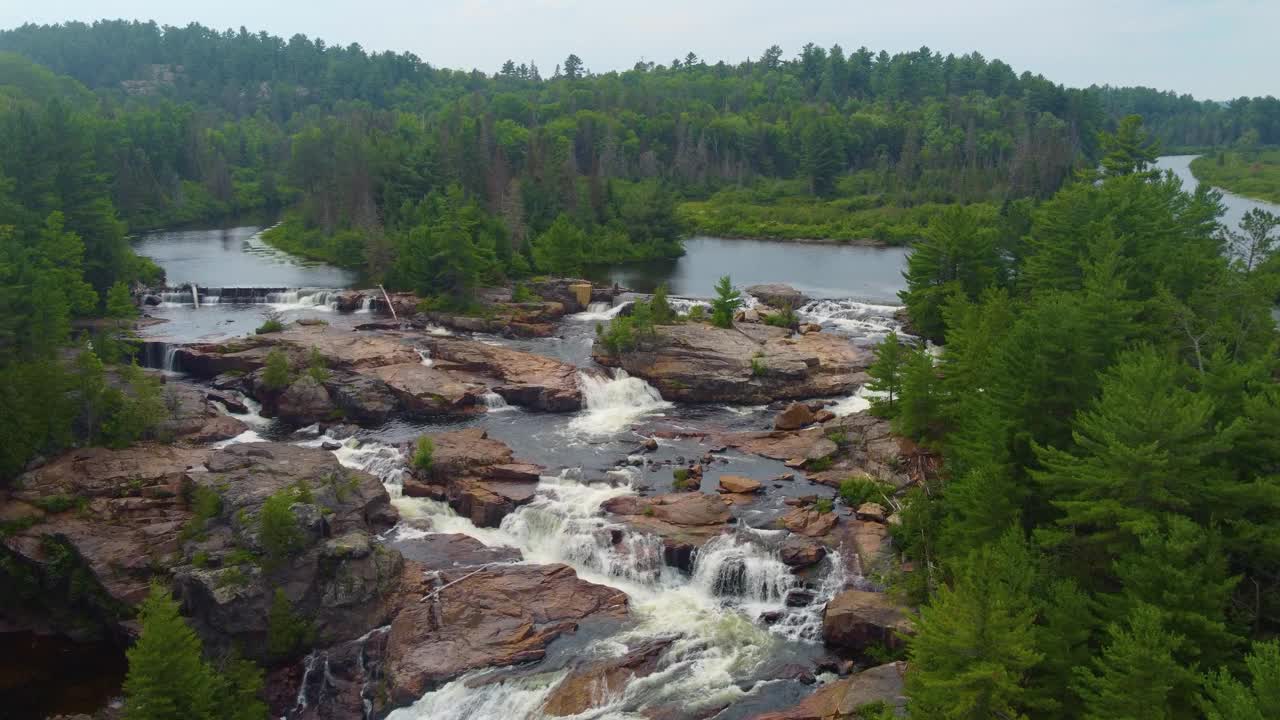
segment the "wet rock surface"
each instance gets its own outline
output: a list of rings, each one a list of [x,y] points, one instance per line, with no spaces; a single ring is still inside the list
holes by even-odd
[[[540,660],[552,640],[564,633],[573,631],[579,621],[594,617],[626,618],[629,600],[621,591],[580,580],[572,568],[564,565],[514,565],[487,568],[478,572],[465,569],[441,572],[419,578],[412,565],[406,574],[404,605],[392,622],[387,642],[386,677],[392,704],[409,704],[428,690],[473,669]]]
[[[896,715],[906,716],[906,701],[904,680],[907,669],[906,663],[899,661],[866,669],[852,676],[826,685],[794,707],[786,710],[755,716],[753,720],[841,720],[858,718],[859,708],[875,703],[885,703]]]
[[[828,647],[855,656],[875,644],[891,651],[905,647],[905,636],[912,632],[912,625],[906,609],[893,602],[886,594],[856,590],[847,590],[835,596],[827,605],[823,617],[823,639]]]
[[[822,333],[792,336],[787,329],[747,324],[724,330],[701,322],[657,327],[654,339],[618,357],[612,355],[598,341],[592,355],[602,365],[618,367],[655,385],[666,399],[688,402],[765,403],[781,399],[824,397],[850,393],[868,379],[864,371],[874,359],[869,351],[853,346],[845,339]]]

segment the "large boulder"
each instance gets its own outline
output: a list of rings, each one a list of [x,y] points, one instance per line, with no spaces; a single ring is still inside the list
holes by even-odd
[[[329,380],[324,385],[334,405],[347,420],[361,424],[376,425],[386,422],[400,406],[397,396],[387,384],[378,377],[349,372],[332,372]]]
[[[163,393],[167,416],[159,425],[156,431],[158,436],[198,444],[204,444],[232,438],[248,429],[244,423],[229,416],[220,410],[205,389],[186,382],[162,377],[164,382]]]
[[[287,423],[299,426],[307,425],[333,418],[336,409],[325,387],[315,378],[308,374],[303,374],[289,385],[275,400],[274,409],[277,417]]]
[[[905,716],[907,700],[904,682],[907,666],[905,662],[899,661],[866,669],[852,676],[826,685],[794,707],[786,710],[755,716],[753,720],[836,720],[857,718],[860,709],[870,704],[885,703],[897,716]]]
[[[849,394],[869,379],[865,372],[873,359],[871,351],[853,346],[847,339],[821,333],[794,336],[786,329],[760,325],[741,325],[728,330],[700,323],[657,327],[653,339],[647,339],[634,350],[615,355],[598,339],[593,349],[593,357],[603,365],[618,367],[657,386],[664,398],[688,402],[766,403],[781,399],[796,399]]]
[[[754,431],[722,434],[715,437],[716,442],[749,453],[777,460],[788,461],[794,460],[797,466],[811,461],[824,459],[835,455],[840,449],[838,445],[826,436],[821,427],[811,427],[796,431]]]
[[[578,386],[576,366],[543,356],[476,341],[447,338],[428,337],[424,341],[430,349],[433,358],[444,361],[450,368],[494,379],[494,390],[510,403],[541,411],[562,412],[578,410],[581,406],[581,392]]]
[[[748,494],[760,492],[763,488],[763,484],[758,481],[742,476],[727,474],[719,477],[719,485],[720,491],[724,493],[741,494]]]
[[[469,382],[438,368],[426,366],[416,360],[412,362],[373,367],[362,372],[384,383],[396,398],[399,405],[412,413],[422,415],[447,414],[468,414],[482,411],[482,407],[477,404],[477,397],[486,390],[480,382]]]
[[[775,418],[774,426],[776,430],[798,430],[812,424],[815,420],[814,414],[806,404],[798,402],[793,402]]]
[[[756,298],[767,305],[780,309],[796,309],[808,303],[810,299],[798,290],[786,284],[777,283],[751,285],[745,289],[746,293]]]
[[[883,593],[854,590],[846,590],[833,597],[824,610],[822,632],[824,642],[828,647],[850,655],[858,655],[875,645],[890,651],[902,648],[905,644],[904,636],[912,632],[912,624],[906,610],[895,603]]]
[[[414,482],[406,482],[405,493],[412,496],[424,496],[447,501],[459,513],[481,527],[498,527],[505,516],[534,499],[541,468],[535,465],[513,462],[514,453],[506,444],[490,438],[482,427],[429,436],[434,446],[432,466],[428,472],[419,472]]]
[[[835,512],[822,512],[812,507],[797,507],[779,519],[782,526],[793,533],[812,538],[818,538],[829,534],[839,521],[839,518]]]
[[[780,550],[780,558],[783,563],[794,568],[802,568],[811,566],[821,561],[826,555],[826,548],[817,542],[801,535],[791,534],[783,543]]]
[[[573,569],[564,565],[502,565],[477,570],[444,570],[428,578],[417,568],[405,572],[405,602],[391,624],[387,640],[385,671],[387,694],[393,704],[408,704],[436,687],[474,669],[531,662],[543,658],[548,645],[560,635],[575,630],[578,623],[591,618],[621,620],[628,615],[628,602],[626,593],[579,579]]]
[[[665,494],[650,497],[620,496],[606,501],[602,507],[638,533],[653,535],[662,539],[665,564],[685,570],[692,570],[694,553],[711,539],[724,533],[731,516],[723,501],[716,495],[694,492]]]
[[[306,625],[305,644],[290,649],[295,652],[352,638],[386,622],[392,593],[398,585],[402,562],[400,554],[385,547],[374,535],[390,527],[397,519],[385,489],[373,475],[341,466],[330,452],[287,444],[259,443],[233,446],[209,454],[204,471],[188,474],[193,506],[202,510],[183,531],[183,564],[174,569],[174,583],[192,624],[213,648],[240,647],[245,654],[260,660],[276,660],[266,642],[271,631],[270,618],[283,598],[289,612]],[[263,507],[273,497],[288,498],[291,532],[288,548],[280,547],[279,530],[272,538],[264,537]],[[217,498],[212,505],[201,496]]]
[[[628,684],[636,679],[650,675],[657,670],[660,657],[674,640],[668,638],[647,642],[619,657],[607,659],[576,668],[555,687],[545,701],[540,712],[550,716],[569,716],[578,715],[611,699],[620,696]]]

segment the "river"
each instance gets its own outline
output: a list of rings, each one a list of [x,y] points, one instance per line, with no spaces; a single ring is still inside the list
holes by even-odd
[[[569,563],[584,579],[618,588],[630,597],[633,621],[618,629],[570,634],[553,644],[545,661],[507,682],[475,683],[491,671],[473,672],[392,713],[394,720],[470,720],[541,717],[537,709],[566,672],[569,658],[607,658],[649,639],[679,635],[667,665],[651,678],[635,682],[584,717],[633,720],[646,708],[675,705],[684,717],[728,705],[714,717],[731,720],[794,704],[812,689],[800,681],[771,675],[788,662],[808,667],[825,652],[818,639],[824,602],[841,588],[866,582],[848,574],[837,552],[805,580],[781,562],[778,547],[786,533],[768,528],[787,510],[786,500],[803,495],[834,496],[832,489],[803,481],[778,483],[757,504],[734,510],[736,531],[700,550],[691,573],[661,565],[660,540],[633,533],[601,511],[601,501],[620,495],[671,490],[671,465],[624,467],[642,438],[659,430],[755,430],[769,428],[778,407],[685,405],[667,402],[647,382],[597,367],[589,355],[596,327],[619,310],[603,304],[564,319],[553,338],[515,339],[477,335],[477,339],[559,359],[579,366],[586,409],[572,414],[532,413],[492,398],[489,412],[463,420],[395,420],[343,440],[295,431],[255,414],[248,417],[251,429],[233,442],[283,441],[315,446],[336,442],[339,461],[380,477],[406,523],[389,536],[393,544],[410,543],[421,536],[414,519],[428,519],[434,532],[467,534],[487,544],[519,548],[528,563]],[[895,302],[905,258],[904,249],[766,243],[698,237],[689,241],[685,256],[668,263],[613,270],[612,278],[643,291],[665,281],[683,306],[709,296],[718,277],[730,273],[738,286],[767,281],[791,283],[815,297],[800,314],[855,343],[871,344],[898,327]],[[287,320],[316,316],[340,328],[371,321],[369,312],[338,313],[329,292],[355,283],[353,275],[314,263],[301,262],[263,246],[256,227],[221,230],[154,233],[139,238],[134,247],[166,269],[171,285],[195,283],[204,288],[239,286],[290,288],[246,302],[205,302],[198,307],[189,292],[172,294],[147,312],[159,322],[144,329],[157,348],[165,342],[209,341],[249,333],[271,312]],[[400,448],[422,434],[480,425],[520,457],[548,468],[533,502],[505,518],[500,528],[479,528],[442,503],[403,496],[401,488],[407,460]],[[738,474],[765,482],[791,471],[778,461],[731,451],[707,466],[700,488],[714,493],[722,474]],[[706,452],[697,440],[663,440],[649,459],[683,463]],[[803,587],[814,594],[812,602],[789,608],[788,594]],[[841,414],[867,407],[857,393],[838,405]],[[626,533],[624,543],[601,542],[612,533]],[[764,613],[781,618],[767,628],[758,620]]]
[[[1280,215],[1280,205],[1239,195],[1222,188],[1216,188],[1222,195],[1222,203],[1225,210],[1220,222],[1229,229],[1235,230],[1243,217],[1249,210],[1258,209]],[[1190,164],[1198,155],[1159,156],[1154,168],[1161,170],[1171,170],[1182,182],[1185,190],[1193,191],[1199,183],[1190,169]]]

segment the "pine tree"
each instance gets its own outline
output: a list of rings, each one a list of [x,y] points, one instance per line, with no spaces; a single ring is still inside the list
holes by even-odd
[[[1240,577],[1231,577],[1221,540],[1216,532],[1205,530],[1187,518],[1171,515],[1164,518],[1163,528],[1148,531],[1139,536],[1139,549],[1116,560],[1114,572],[1120,583],[1120,593],[1106,596],[1105,602],[1114,618],[1123,618],[1140,605],[1149,605],[1161,610],[1165,627],[1187,639],[1173,656],[1184,665],[1212,666],[1226,662],[1233,654],[1241,639],[1228,627],[1226,617],[1231,598]]]
[[[106,300],[106,313],[108,317],[119,319],[127,319],[137,315],[137,308],[134,304],[127,285],[123,282],[117,281],[109,290]]]
[[[180,616],[178,606],[165,588],[155,583],[140,612],[142,631],[138,641],[127,653],[129,668],[124,685],[126,720],[172,720],[177,717],[189,720],[205,720],[214,718],[214,678],[201,658],[202,642]]]
[[[1032,600],[1037,574],[1030,554],[1018,531],[1011,530],[997,543],[971,553],[956,570],[955,585],[940,587],[927,607],[922,608],[916,635],[911,642],[907,683],[911,717],[920,720],[987,720],[991,718],[1026,718],[1024,710],[1030,698],[1026,683],[1027,674],[1042,658],[1036,650],[1033,623],[1037,613]]]
[[[1117,176],[1134,174],[1154,177],[1157,171],[1148,171],[1149,166],[1154,163],[1160,154],[1159,142],[1149,139],[1143,125],[1142,117],[1138,115],[1128,115],[1121,120],[1114,134],[1104,132],[1100,133],[1100,144],[1105,154],[1102,161],[1105,174],[1109,176]]]
[[[1076,687],[1083,701],[1086,720],[1170,720],[1187,716],[1188,700],[1193,699],[1197,680],[1195,674],[1176,660],[1172,654],[1186,640],[1164,629],[1160,612],[1149,606],[1139,606],[1134,609],[1123,624],[1114,624],[1109,627],[1110,640],[1092,668],[1077,668]]]
[[[1057,522],[1069,535],[1043,534],[1046,541],[1096,549],[1113,558],[1136,549],[1139,534],[1158,529],[1165,512],[1201,516],[1212,512],[1211,495],[1216,473],[1208,459],[1229,447],[1235,430],[1218,431],[1210,422],[1214,414],[1213,399],[1182,387],[1177,363],[1149,346],[1125,354],[1102,376],[1102,394],[1089,410],[1079,414],[1074,423],[1075,450],[1039,447],[1035,451],[1044,469],[1032,473],[1061,515]],[[1088,558],[1079,558],[1087,568]]]
[[[907,289],[899,293],[915,325],[924,336],[936,341],[943,340],[946,328],[942,308],[956,293],[975,301],[987,287],[1001,283],[1006,271],[997,250],[992,219],[968,208],[952,205],[933,219],[921,240],[914,245],[905,274]]]
[[[1251,682],[1247,687],[1223,668],[1204,677],[1205,694],[1204,709],[1208,720],[1272,720],[1280,716],[1280,641],[1273,640],[1268,642],[1256,642],[1245,661]]]
[[[715,287],[717,297],[712,300],[712,324],[721,328],[732,328],[734,317],[738,308],[742,306],[742,299],[740,294],[733,286],[730,277],[726,275],[721,277]]]
[[[865,385],[870,391],[886,394],[882,401],[879,397],[872,401],[874,412],[883,417],[891,417],[898,411],[895,404],[901,392],[902,378],[905,351],[895,331],[890,333],[876,346],[876,361],[867,369],[867,373],[873,380]]]
[[[901,373],[901,397],[897,413],[893,421],[894,430],[899,434],[921,440],[930,440],[934,438],[941,414],[940,382],[930,354],[922,348],[910,351],[906,354]]]
[[[534,257],[539,268],[559,276],[572,276],[580,274],[583,266],[586,244],[586,238],[583,232],[575,225],[567,214],[561,214],[546,232],[540,235],[534,242]]]

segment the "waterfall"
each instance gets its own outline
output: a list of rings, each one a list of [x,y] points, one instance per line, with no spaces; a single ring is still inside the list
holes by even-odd
[[[193,282],[190,287],[191,287],[192,302],[195,309],[199,309],[200,305],[198,290],[197,286]]]
[[[302,289],[268,293],[265,297],[265,302],[274,306],[279,311],[298,309],[327,310],[337,310],[337,292],[329,290]]]
[[[624,430],[634,421],[646,414],[672,407],[671,403],[664,401],[658,391],[642,379],[632,377],[623,370],[617,368],[611,377],[589,373],[579,373],[578,378],[586,409],[570,421],[568,428],[573,432],[597,436],[617,433]]]
[[[902,333],[902,325],[895,316],[901,308],[897,306],[866,303],[850,299],[841,300],[821,300],[808,303],[796,311],[802,320],[818,324],[830,331],[869,343],[878,342],[890,332]]]
[[[486,408],[490,412],[499,412],[513,409],[502,396],[495,392],[490,391],[485,393],[481,396],[481,400]]]
[[[618,315],[621,310],[630,303],[625,303],[614,306],[604,302],[593,302],[588,305],[587,310],[569,316],[569,319],[581,321],[607,321]]]
[[[362,297],[360,308],[355,312],[361,314],[371,314],[373,298],[367,294]]]
[[[838,417],[843,417],[859,413],[870,409],[872,400],[888,395],[884,393],[871,390],[864,385],[858,388],[851,396],[844,398],[827,408]]]
[[[431,358],[429,349],[415,348],[415,352],[419,355],[422,366],[432,367],[433,363]]]
[[[783,601],[787,592],[796,585],[796,579],[789,568],[773,553],[762,550],[757,544],[743,541],[733,535],[725,535],[711,540],[698,551],[694,562],[693,583],[711,595],[735,597],[753,603],[776,604]]]

